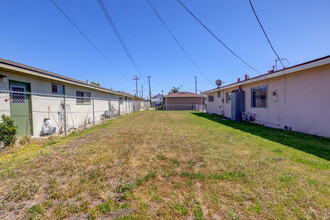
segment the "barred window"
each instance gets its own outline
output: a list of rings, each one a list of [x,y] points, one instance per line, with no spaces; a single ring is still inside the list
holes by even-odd
[[[76,91],[76,97],[77,95],[76,102],[78,104],[91,104],[91,93],[89,92]]]
[[[209,95],[208,98],[208,102],[213,102],[214,100],[214,96],[213,95]]]

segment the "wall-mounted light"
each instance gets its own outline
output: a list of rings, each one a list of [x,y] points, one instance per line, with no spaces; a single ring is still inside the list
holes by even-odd
[[[276,89],[272,91],[272,97],[274,102],[277,102],[278,100],[278,90]]]
[[[7,82],[7,76],[0,74],[0,81],[5,82]]]

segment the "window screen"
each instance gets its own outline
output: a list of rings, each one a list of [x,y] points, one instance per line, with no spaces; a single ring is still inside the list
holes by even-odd
[[[257,107],[266,108],[267,106],[267,100],[268,86],[266,85],[263,86],[255,87],[251,89],[251,107]]]

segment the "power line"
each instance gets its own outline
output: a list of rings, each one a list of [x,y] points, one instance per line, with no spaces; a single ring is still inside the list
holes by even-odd
[[[203,72],[197,65],[191,57],[186,51],[177,39],[169,28],[164,21],[157,11],[153,6],[149,0],[147,0],[148,3],[154,12],[165,27],[166,29],[170,34],[176,42],[183,52],[187,57],[190,61],[201,74],[202,75],[203,75],[206,80],[212,84],[212,86],[214,86],[214,82],[213,84],[206,76]]]
[[[115,34],[120,43],[129,59],[133,65],[136,70],[143,79],[143,80],[147,81],[146,80],[143,76],[136,64],[126,46],[125,43],[122,38],[115,24],[114,23],[112,18],[103,1],[104,0],[97,0],[107,20]]]
[[[131,81],[111,62],[105,55],[105,54],[100,51],[96,46],[82,31],[70,18],[53,0],[50,0],[55,6],[69,21],[80,33],[98,52],[101,56],[103,56],[112,67],[124,77],[127,81],[131,83]]]
[[[245,61],[232,50],[223,42],[207,27],[184,5],[180,0],[177,0],[177,1],[188,13],[204,27],[215,39],[219,42],[228,50],[241,61],[245,64],[250,68],[256,72],[260,74],[262,74],[254,68]]]
[[[284,68],[285,68],[280,58],[272,45],[262,25],[256,13],[252,3],[251,0],[249,0],[250,5],[257,20],[267,40],[271,48],[280,62],[283,67]]]

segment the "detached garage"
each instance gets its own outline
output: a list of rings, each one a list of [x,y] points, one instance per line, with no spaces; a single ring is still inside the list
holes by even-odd
[[[189,92],[180,92],[176,93],[169,93],[168,95],[164,96],[164,104],[165,110],[198,110],[200,105],[204,105],[205,103],[206,95],[202,94],[198,94]]]

